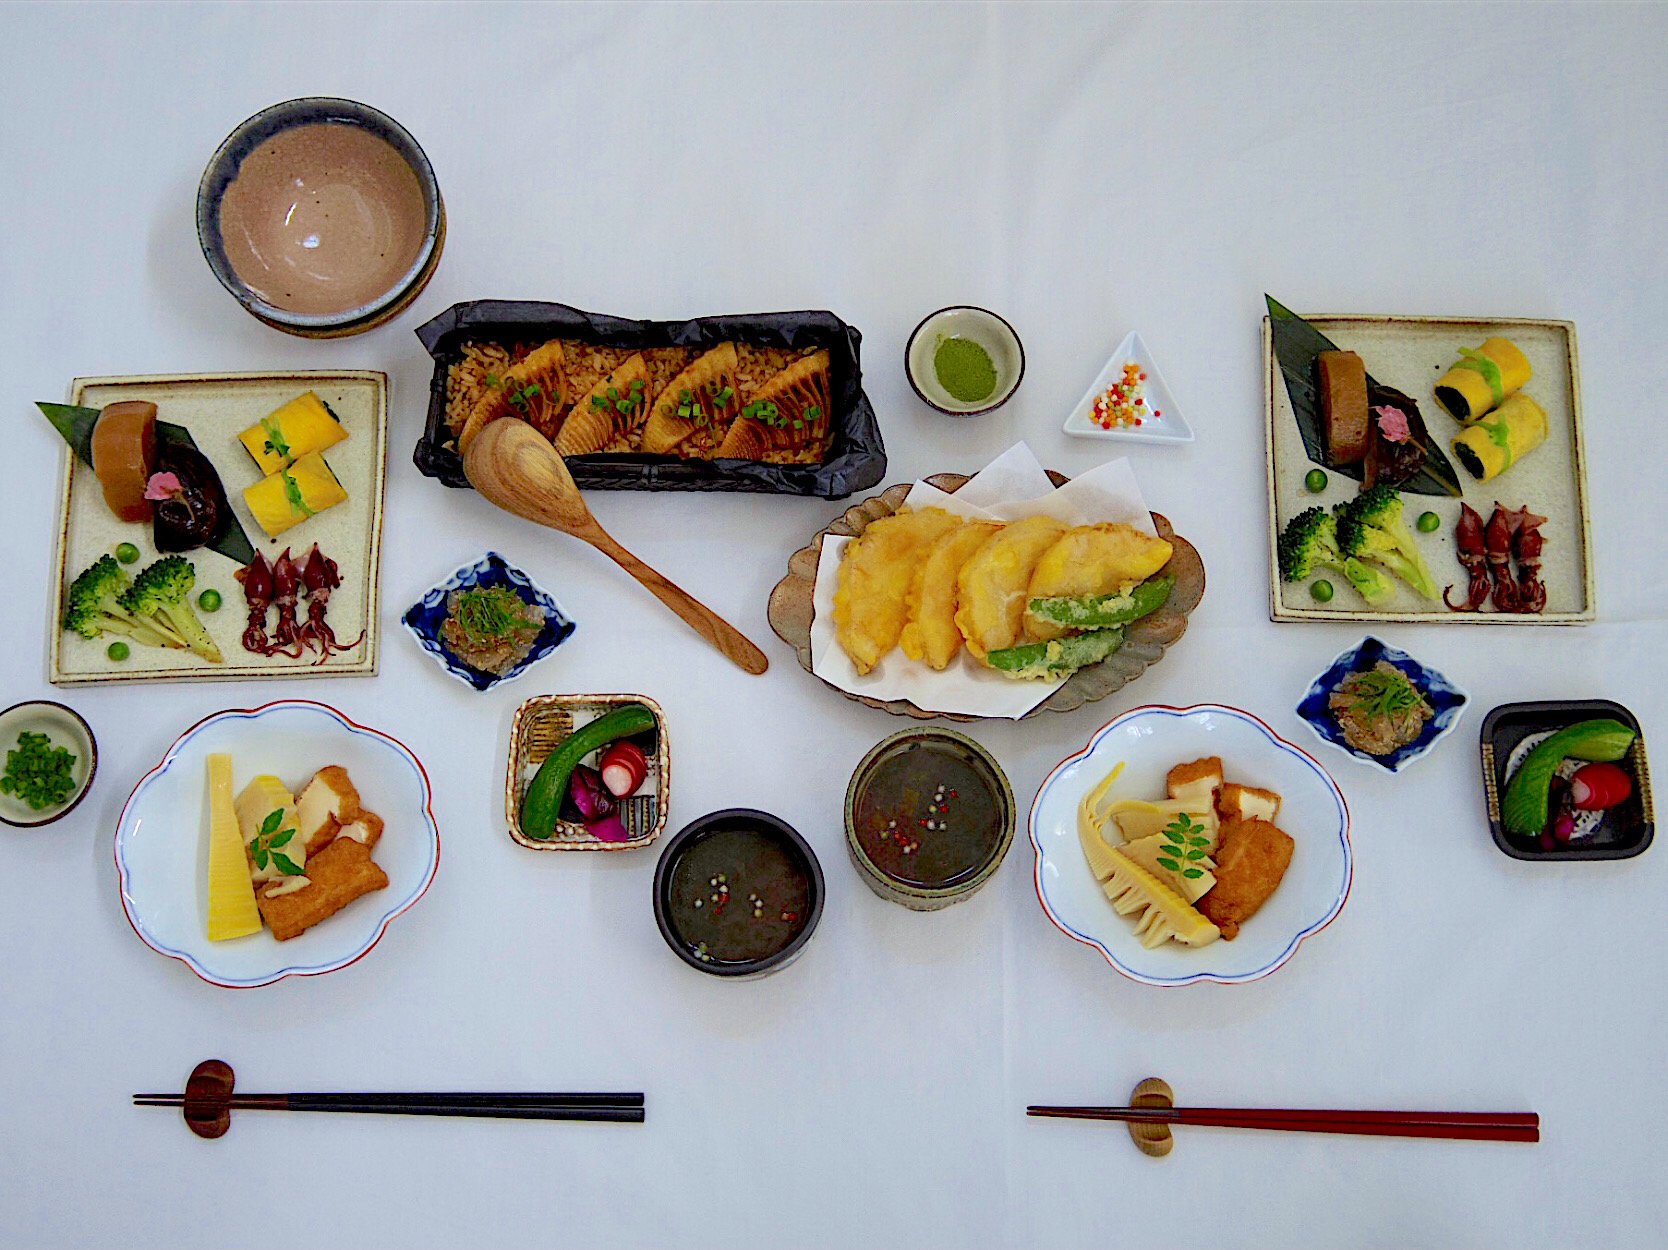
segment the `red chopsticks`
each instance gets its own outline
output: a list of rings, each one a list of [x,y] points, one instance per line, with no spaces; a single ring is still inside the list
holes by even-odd
[[[1113,1121],[1167,1125],[1183,1125],[1379,1136],[1533,1142],[1540,1141],[1538,1113],[1457,1113],[1453,1112],[1222,1108],[1031,1106],[1026,1109],[1029,1116]]]

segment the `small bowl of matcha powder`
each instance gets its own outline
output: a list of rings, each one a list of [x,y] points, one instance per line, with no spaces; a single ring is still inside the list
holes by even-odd
[[[1019,337],[1007,320],[988,310],[973,306],[951,306],[932,313],[917,326],[906,346],[906,373],[916,394],[933,409],[954,416],[972,416],[992,411],[1009,400],[1024,377],[1024,352]]]

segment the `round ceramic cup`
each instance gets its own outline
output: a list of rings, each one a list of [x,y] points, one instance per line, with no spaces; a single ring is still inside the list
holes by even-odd
[[[385,323],[403,311],[426,286],[438,265],[446,234],[445,210],[436,177],[426,155],[411,134],[391,117],[363,103],[332,97],[304,97],[276,104],[245,120],[218,148],[204,172],[198,190],[196,214],[198,236],[204,255],[217,279],[254,317],[271,327],[298,336],[321,339],[353,336]],[[385,142],[401,156],[416,178],[423,197],[424,220],[420,244],[411,265],[384,290],[348,308],[326,312],[303,313],[280,308],[257,293],[233,268],[221,231],[221,207],[228,187],[236,180],[245,159],[264,142],[294,128],[325,123],[354,126]],[[349,186],[348,196],[364,195],[364,188]]]
[[[848,853],[863,880],[879,897],[917,911],[939,910],[972,897],[999,868],[1012,843],[1017,818],[1011,785],[995,759],[976,741],[948,729],[910,728],[891,735],[869,751],[853,773],[845,799],[844,822]],[[885,871],[864,849],[856,832],[857,807],[877,769],[884,763],[927,744],[956,753],[981,776],[996,803],[1000,826],[996,842],[987,859],[966,875],[946,886],[928,886],[902,879]]]
[[[1018,334],[1006,320],[991,311],[974,306],[952,306],[937,310],[922,321],[910,336],[905,351],[906,374],[917,395],[931,407],[950,416],[973,416],[994,411],[1008,401],[1019,387],[1025,372],[1025,353]],[[956,399],[939,382],[934,365],[934,355],[941,341],[954,337],[966,338],[980,345],[989,355],[998,375],[995,390],[983,399],[971,402]]]
[[[826,891],[823,873],[814,851],[796,830],[776,817],[757,809],[737,808],[713,812],[687,825],[667,843],[657,864],[653,885],[653,907],[658,927],[668,946],[686,963],[704,973],[732,980],[756,979],[779,971],[799,957],[816,929],[822,913]],[[783,847],[801,866],[809,889],[808,920],[786,946],[768,956],[745,962],[718,963],[701,959],[679,933],[669,912],[673,873],[684,854],[702,839],[723,830],[739,828],[763,834]]]
[[[23,732],[46,733],[54,746],[66,747],[76,757],[70,773],[75,786],[64,801],[54,806],[37,811],[16,795],[0,793],[0,821],[13,827],[32,828],[56,822],[75,809],[91,788],[97,770],[97,744],[92,731],[84,719],[67,706],[51,701],[32,701],[16,704],[0,713],[0,754],[16,749],[18,737]]]

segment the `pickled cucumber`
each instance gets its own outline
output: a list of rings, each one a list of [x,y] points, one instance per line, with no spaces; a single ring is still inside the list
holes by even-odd
[[[1502,805],[1502,821],[1508,832],[1522,836],[1534,836],[1543,830],[1549,818],[1549,800],[1551,781],[1559,765],[1567,756],[1583,760],[1613,762],[1624,758],[1637,735],[1624,724],[1608,717],[1576,723],[1555,733],[1532,749],[1509,781]]]

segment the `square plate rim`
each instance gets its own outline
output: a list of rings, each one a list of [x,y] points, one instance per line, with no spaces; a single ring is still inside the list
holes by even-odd
[[[1349,313],[1297,313],[1310,323],[1405,324],[1418,326],[1525,327],[1556,329],[1566,335],[1571,403],[1573,469],[1580,517],[1583,592],[1586,606],[1580,612],[1531,614],[1458,612],[1426,613],[1362,611],[1346,613],[1287,607],[1281,605],[1277,550],[1279,533],[1274,449],[1276,390],[1279,379],[1272,338],[1272,317],[1265,311],[1261,319],[1265,430],[1265,467],[1268,537],[1269,620],[1278,623],[1322,621],[1397,624],[1449,623],[1466,625],[1563,626],[1591,624],[1598,618],[1582,408],[1577,333],[1574,321],[1542,318]]]
[[[77,376],[67,385],[67,403],[79,406],[85,391],[91,387],[141,385],[171,386],[231,382],[340,379],[372,386],[376,401],[375,487],[371,520],[365,653],[358,667],[257,669],[251,665],[223,666],[217,671],[184,670],[163,675],[115,673],[80,674],[64,672],[61,656],[62,631],[57,627],[62,616],[75,454],[67,445],[63,448],[57,508],[57,530],[54,541],[54,584],[47,598],[48,684],[61,687],[173,682],[264,680],[278,678],[375,677],[380,670],[380,608],[382,524],[386,498],[388,430],[391,380],[386,371],[359,369],[279,369],[219,372],[195,371],[172,373]]]

